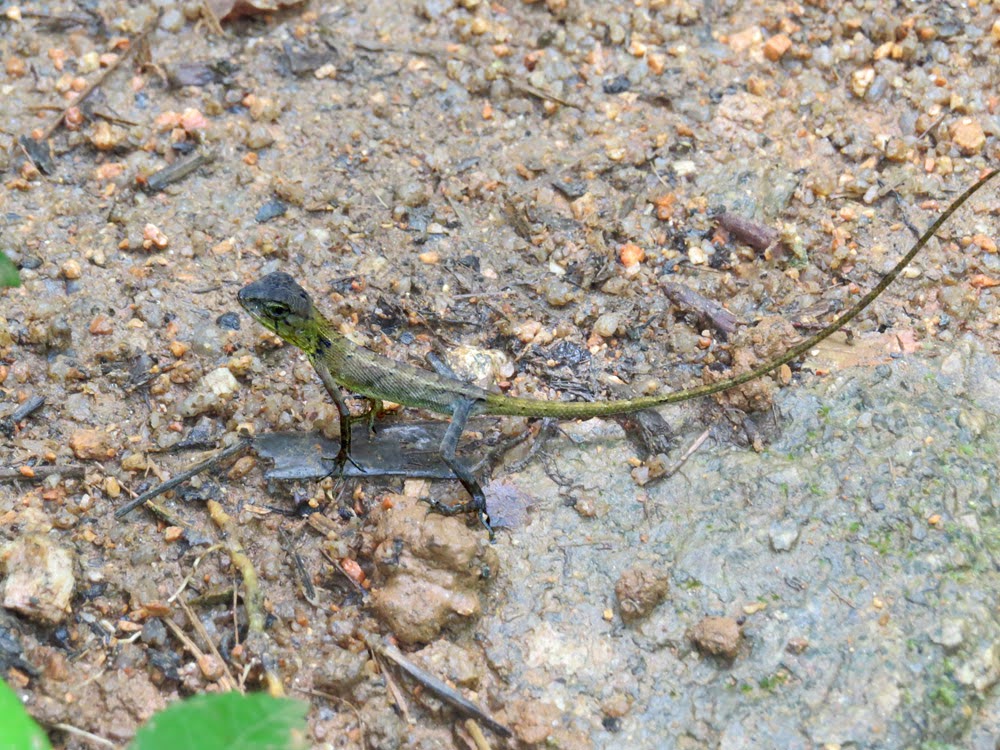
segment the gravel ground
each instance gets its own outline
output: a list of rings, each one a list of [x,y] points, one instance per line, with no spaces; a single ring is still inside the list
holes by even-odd
[[[420,480],[266,481],[266,461],[247,455],[161,499],[166,517],[140,510],[117,522],[113,510],[241,433],[298,430],[337,435],[335,412],[305,359],[241,314],[234,297],[240,286],[279,268],[296,276],[347,335],[387,356],[419,363],[436,351],[467,377],[489,378],[508,392],[540,398],[607,398],[698,384],[784,350],[793,335],[844,310],[877,280],[955,195],[1000,160],[1000,16],[995,3],[813,4],[440,0],[299,5],[216,24],[197,3],[0,5],[0,248],[21,268],[22,288],[0,291],[0,419],[35,396],[46,402],[0,437],[0,539],[4,547],[0,662],[31,713],[48,726],[69,723],[123,745],[152,712],[183,695],[228,686],[223,667],[184,648],[173,627],[216,644],[233,672],[259,689],[262,657],[291,694],[310,701],[309,738],[314,747],[473,747],[459,717],[372,661],[365,638],[392,635],[414,661],[446,680],[515,732],[492,746],[996,748],[1000,713],[1000,385],[998,361],[1000,200],[995,185],[976,196],[845,336],[754,388],[661,411],[666,424],[625,427],[607,420],[562,424],[527,461],[498,466],[486,494],[504,526],[493,544],[461,519],[427,515],[420,498],[463,499],[457,483]],[[240,536],[265,596],[266,631],[246,636],[246,609],[233,598],[232,536]],[[731,337],[670,299],[661,279],[721,302],[741,325]],[[761,252],[738,242],[712,218],[724,209],[771,229],[781,242]],[[485,447],[526,429],[517,419],[475,425]],[[218,500],[237,526],[227,541],[206,512],[205,499]],[[652,479],[708,429],[708,438],[669,479]],[[21,136],[49,137],[52,150],[25,150]],[[81,738],[52,729],[57,746],[84,747]],[[394,711],[393,686],[406,695],[406,712]],[[316,592],[302,589],[294,552]],[[643,433],[653,455],[629,440]]]

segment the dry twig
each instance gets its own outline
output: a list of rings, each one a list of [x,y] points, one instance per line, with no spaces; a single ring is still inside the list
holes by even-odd
[[[248,623],[248,641],[258,653],[264,672],[264,681],[270,694],[275,697],[283,697],[285,693],[281,679],[275,670],[267,647],[269,640],[265,630],[264,598],[255,569],[242,544],[236,525],[218,501],[208,500],[207,505],[210,516],[223,534],[228,552],[235,567],[240,571],[245,588],[244,602]]]

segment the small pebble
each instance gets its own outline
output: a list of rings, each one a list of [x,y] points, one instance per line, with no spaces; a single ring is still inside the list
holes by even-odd
[[[793,521],[787,520],[774,523],[770,526],[769,535],[770,545],[773,551],[778,552],[786,552],[791,550],[795,545],[799,537],[800,531],[798,525]]]
[[[688,250],[688,256],[689,262],[693,265],[705,265],[708,261],[708,255],[705,250],[701,245],[691,245]]]
[[[395,197],[396,201],[404,206],[411,208],[417,207],[425,204],[430,200],[431,194],[430,188],[423,181],[411,180],[396,186],[395,191]]]
[[[239,458],[233,465],[227,474],[228,479],[233,480],[238,480],[247,476],[256,466],[256,460],[254,456],[247,455]]]
[[[603,338],[609,338],[615,335],[622,324],[622,316],[617,313],[608,312],[599,316],[594,325],[594,333]]]
[[[786,651],[789,653],[798,655],[803,653],[809,646],[809,641],[805,638],[798,637],[796,638],[791,638],[786,645]]]
[[[330,63],[326,63],[317,68],[313,73],[314,77],[320,80],[327,79],[332,79],[336,78],[338,71],[336,65]]]
[[[105,335],[109,335],[113,333],[114,329],[112,321],[105,315],[99,313],[92,321],[89,327],[90,334],[96,336]]]
[[[287,211],[287,205],[283,202],[273,197],[272,199],[263,204],[256,214],[254,219],[258,223],[265,223],[279,217],[284,215]]]
[[[277,120],[281,113],[281,105],[273,99],[268,97],[261,97],[251,94],[244,98],[243,104],[248,107],[252,119],[256,121],[271,122]]]
[[[61,273],[64,278],[68,280],[72,280],[79,279],[82,274],[82,268],[80,262],[74,259],[69,259],[62,264],[61,269]]]
[[[178,32],[183,28],[185,20],[183,15],[177,7],[169,7],[163,14],[159,22],[160,28],[167,32],[174,33]]]
[[[131,453],[123,457],[121,464],[121,470],[131,472],[139,472],[144,471],[149,467],[144,453]]]
[[[792,44],[791,40],[785,34],[778,34],[768,39],[763,48],[763,53],[766,58],[772,62],[776,62],[782,58],[787,51],[791,48]]]
[[[191,394],[182,403],[180,407],[181,415],[187,418],[211,412],[219,412],[239,387],[237,380],[227,367],[220,367],[208,373],[199,380]]]
[[[602,88],[605,94],[613,95],[625,92],[629,90],[631,84],[627,76],[623,75],[619,75],[612,78],[605,79],[602,85]]]
[[[627,269],[638,266],[645,260],[645,253],[643,248],[633,243],[624,243],[619,252],[619,257],[621,262]]]
[[[104,492],[109,498],[114,499],[119,497],[121,493],[121,487],[119,482],[114,476],[109,476],[105,478],[103,485]]]
[[[986,142],[986,137],[983,129],[978,121],[970,117],[964,117],[953,123],[949,129],[952,140],[965,155],[975,155],[982,151]]]
[[[71,611],[70,604],[75,586],[74,565],[74,554],[71,549],[58,546],[44,536],[32,535],[17,538],[5,547],[0,555],[0,564],[5,574],[2,593],[2,606],[18,613],[28,619],[47,626],[55,625],[65,620]]]
[[[164,531],[164,540],[168,542],[175,542],[181,539],[183,535],[183,528],[176,526],[168,526]]]
[[[151,223],[147,223],[143,229],[143,236],[142,247],[147,250],[161,250],[166,248],[169,244],[169,239],[158,227]]]
[[[706,617],[698,623],[690,633],[690,638],[693,644],[701,653],[712,656],[717,656],[731,661],[736,657],[742,636],[739,625],[733,618],[725,617]]]
[[[651,566],[646,564],[640,564],[622,573],[615,585],[615,593],[622,619],[627,624],[647,617],[666,597],[669,590],[669,569]]]
[[[76,458],[83,460],[106,460],[114,457],[117,452],[112,440],[112,436],[106,431],[94,429],[84,429],[76,432],[69,438],[69,446]]]
[[[266,125],[262,123],[254,123],[248,129],[243,139],[244,145],[254,151],[258,151],[272,145],[276,139],[271,129]]]
[[[221,328],[225,330],[240,330],[241,325],[240,316],[235,312],[227,312],[220,315],[216,320],[216,324]]]
[[[205,130],[208,126],[208,122],[204,115],[199,111],[193,108],[187,108],[181,113],[179,123],[181,128],[187,132],[191,132],[199,130]]]
[[[19,78],[23,76],[27,73],[27,66],[22,58],[15,56],[11,56],[5,59],[5,70],[8,76],[12,78]]]
[[[90,137],[91,143],[100,151],[109,151],[114,149],[121,145],[127,136],[126,132],[123,128],[111,125],[107,120],[98,120],[91,132]]]
[[[875,68],[867,67],[853,72],[851,76],[851,91],[859,98],[864,98],[875,77]]]
[[[961,620],[950,618],[943,621],[937,631],[931,635],[931,641],[943,647],[946,651],[953,652],[959,648],[965,639],[964,628],[964,624]]]

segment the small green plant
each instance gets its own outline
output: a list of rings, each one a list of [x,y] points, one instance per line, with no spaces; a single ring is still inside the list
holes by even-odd
[[[128,750],[174,750],[178,748],[197,748],[201,750],[288,750],[304,746],[305,715],[308,707],[304,702],[287,699],[277,699],[262,693],[244,695],[233,692],[210,695],[198,695],[171,706],[155,715],[139,730]]]
[[[293,750],[304,746],[306,703],[289,699],[279,699],[260,693],[246,695],[230,692],[210,695],[198,695],[174,704],[153,716],[139,731],[129,746],[129,750],[174,750],[181,747],[203,750]],[[52,750],[45,732],[28,715],[17,696],[4,682],[0,680],[0,750]]]
[[[761,690],[769,692],[773,692],[779,687],[788,681],[789,676],[786,672],[780,671],[770,676],[760,678],[758,685]]]
[[[18,271],[13,262],[0,250],[0,288],[5,287],[16,287],[20,286],[20,279]]]
[[[0,679],[0,749],[5,750],[50,750],[51,746],[45,733],[33,720],[27,713],[16,693],[4,682]]]
[[[954,708],[959,702],[959,696],[957,691],[952,683],[946,679],[941,681],[936,688],[931,691],[930,696],[931,700],[946,708]]]

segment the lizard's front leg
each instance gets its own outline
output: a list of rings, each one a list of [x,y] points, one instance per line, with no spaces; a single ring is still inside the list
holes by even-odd
[[[313,365],[325,388],[337,407],[339,415],[340,443],[338,452],[334,459],[334,466],[327,476],[332,475],[342,476],[344,468],[349,461],[363,473],[364,469],[354,461],[350,454],[352,422],[354,418],[349,409],[338,385],[325,365],[320,360],[314,360]]]

